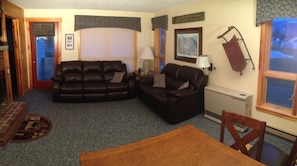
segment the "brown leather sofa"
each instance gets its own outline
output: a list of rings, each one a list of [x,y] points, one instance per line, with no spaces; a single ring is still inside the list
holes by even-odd
[[[53,82],[52,97],[53,101],[58,102],[87,102],[104,101],[111,100],[126,99],[131,98],[135,96],[136,92],[135,76],[131,73],[127,73],[126,65],[120,61],[66,61],[62,62],[56,66],[56,74],[52,77]]]
[[[144,103],[153,110],[170,124],[175,124],[181,122],[190,118],[204,111],[204,88],[207,84],[208,80],[208,76],[204,74],[202,70],[195,68],[169,63],[162,69],[161,74],[165,74],[165,86],[157,86],[156,79],[156,75],[152,76],[148,76],[142,77],[139,81],[138,92],[138,96],[141,100]]]

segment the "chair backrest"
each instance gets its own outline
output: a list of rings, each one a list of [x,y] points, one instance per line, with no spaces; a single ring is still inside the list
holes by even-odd
[[[297,138],[296,138],[290,153],[289,155],[288,162],[288,166],[295,166],[296,161],[297,157]]]
[[[235,143],[230,146],[236,150],[240,150],[242,153],[251,157],[246,146],[246,145],[255,140],[258,140],[258,144],[256,156],[256,160],[260,161],[263,146],[264,136],[265,132],[266,122],[257,120],[252,118],[223,110],[222,113],[221,129],[220,138],[220,142],[224,143],[225,127],[228,129],[233,138]],[[234,125],[239,124],[245,126],[249,128],[249,130],[241,136],[234,126]]]

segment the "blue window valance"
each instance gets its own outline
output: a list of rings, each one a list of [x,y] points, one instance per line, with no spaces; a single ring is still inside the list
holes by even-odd
[[[165,16],[161,16],[152,18],[152,28],[153,30],[157,28],[163,28],[167,30],[168,28],[168,15],[163,15]]]
[[[256,21],[256,25],[260,25],[261,23],[272,20],[275,18],[297,18],[297,1],[295,0],[257,0],[257,6]]]
[[[75,25],[74,30],[76,31],[81,29],[90,28],[107,27],[118,28],[122,28],[129,29],[141,32],[141,22],[139,17],[122,17],[102,16],[97,16],[79,15],[75,15]]]

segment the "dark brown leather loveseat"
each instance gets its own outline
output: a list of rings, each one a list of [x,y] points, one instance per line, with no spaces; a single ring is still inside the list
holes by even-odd
[[[162,69],[161,73],[157,75],[151,76],[142,77],[139,81],[139,87],[138,89],[139,93],[139,97],[146,105],[152,109],[169,123],[174,124],[181,122],[194,116],[204,111],[204,88],[207,84],[208,80],[208,76],[204,74],[202,70],[195,68],[169,63]],[[165,85],[158,85],[162,77],[165,77]]]
[[[53,101],[58,102],[85,102],[104,101],[111,100],[126,99],[134,97],[136,92],[135,77],[132,73],[127,73],[126,65],[120,61],[66,61],[62,62],[56,66],[56,74],[52,77],[53,83],[53,88],[52,92]]]

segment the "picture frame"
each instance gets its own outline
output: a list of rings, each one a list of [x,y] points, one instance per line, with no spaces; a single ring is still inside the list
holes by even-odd
[[[177,29],[175,29],[175,60],[179,60],[188,62],[192,63],[196,63],[196,58],[200,55],[202,54],[202,27],[197,27],[197,28]]]
[[[74,34],[65,34],[65,49],[68,50],[73,50],[74,48]]]

